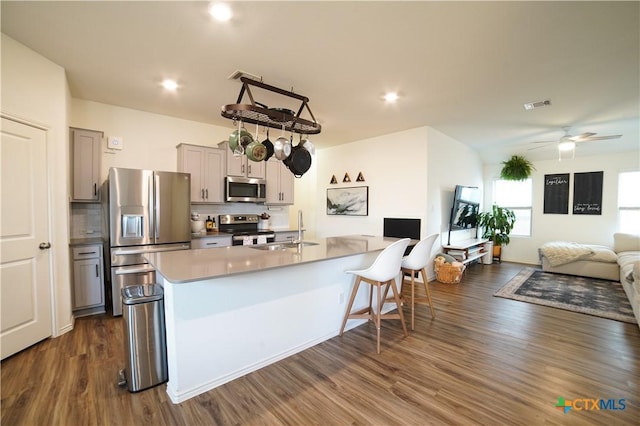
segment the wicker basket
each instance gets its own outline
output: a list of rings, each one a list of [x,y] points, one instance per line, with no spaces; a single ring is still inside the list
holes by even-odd
[[[434,267],[436,274],[436,278],[438,282],[450,284],[455,284],[460,283],[464,270],[464,266],[460,269],[452,264],[446,263],[440,264],[436,263]]]

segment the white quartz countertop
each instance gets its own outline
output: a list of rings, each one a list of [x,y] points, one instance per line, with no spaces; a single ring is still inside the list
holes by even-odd
[[[197,249],[150,253],[145,256],[149,262],[169,281],[173,283],[185,283],[238,274],[248,273],[268,269],[279,268],[382,250],[399,239],[395,238],[365,235],[351,235],[345,236],[324,238],[313,240],[316,245],[309,245],[298,248],[289,248],[282,250],[260,250],[246,246],[235,246],[210,249]]]

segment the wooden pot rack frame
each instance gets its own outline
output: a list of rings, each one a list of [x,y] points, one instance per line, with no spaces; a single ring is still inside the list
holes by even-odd
[[[256,124],[278,129],[284,128],[287,131],[302,134],[318,134],[321,130],[321,126],[316,120],[308,105],[309,100],[307,97],[266,84],[262,82],[245,77],[240,78],[243,84],[237,100],[235,104],[229,104],[222,107],[221,115],[226,118],[234,120],[240,120],[245,123],[249,123]],[[269,108],[262,104],[255,101],[249,86],[253,86],[301,101],[301,104],[297,112],[293,115],[294,111],[276,108]],[[306,120],[300,117],[301,114],[306,108],[313,121]],[[247,104],[241,103],[245,93],[247,94],[251,103]]]

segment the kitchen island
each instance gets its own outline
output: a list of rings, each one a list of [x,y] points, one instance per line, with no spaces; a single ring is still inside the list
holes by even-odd
[[[167,392],[174,403],[181,402],[338,335],[346,307],[346,298],[350,293],[353,277],[343,271],[368,267],[380,252],[398,239],[363,235],[316,239],[312,245],[244,246],[151,253],[146,257],[156,269],[157,282],[164,287],[169,378]],[[368,302],[368,293],[361,291],[353,307],[365,306]],[[349,320],[347,330],[360,324],[365,320]]]

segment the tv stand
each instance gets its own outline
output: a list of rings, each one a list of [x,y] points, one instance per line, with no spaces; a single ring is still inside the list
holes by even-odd
[[[483,257],[486,253],[484,246],[484,244],[490,240],[483,238],[477,238],[473,239],[468,239],[445,245],[443,247],[444,252],[448,254],[456,252],[456,254],[464,255],[464,259],[459,259],[459,261],[466,265]]]

